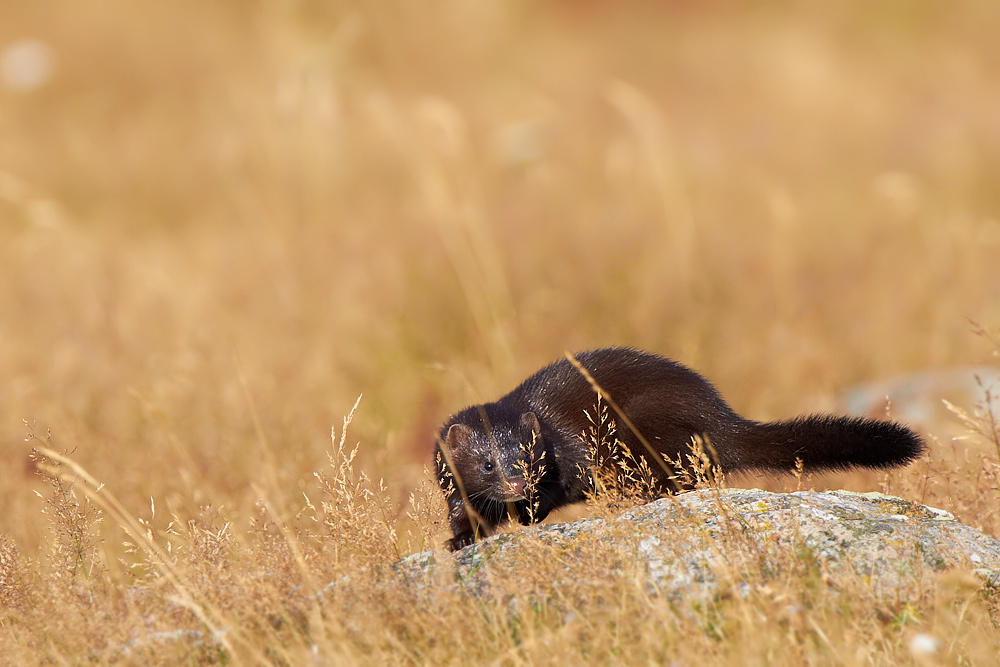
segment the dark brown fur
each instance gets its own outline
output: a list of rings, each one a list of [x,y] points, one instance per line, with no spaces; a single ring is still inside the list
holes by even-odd
[[[924,447],[920,437],[906,427],[891,421],[817,415],[764,423],[745,419],[732,410],[708,381],[683,365],[656,355],[627,348],[606,348],[576,354],[575,358],[632,426],[610,409],[617,438],[650,465],[655,493],[660,495],[690,488],[664,459],[677,460],[691,451],[693,435],[706,439],[713,463],[724,473],[752,470],[791,472],[800,459],[806,472],[856,467],[881,468],[903,465],[920,456]],[[525,525],[542,520],[554,509],[584,500],[591,483],[587,472],[594,464],[592,446],[581,437],[592,425],[586,413],[593,415],[598,396],[588,379],[566,359],[544,367],[496,402],[473,406],[453,415],[440,430],[435,456],[438,478],[448,503],[453,538],[447,544],[453,550],[470,544],[512,516]]]

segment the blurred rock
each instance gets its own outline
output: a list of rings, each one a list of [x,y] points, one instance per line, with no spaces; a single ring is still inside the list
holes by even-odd
[[[888,379],[855,386],[843,391],[839,400],[839,408],[851,414],[879,418],[886,418],[886,403],[889,403],[891,417],[917,427],[926,426],[935,419],[948,415],[942,399],[964,408],[974,406],[984,399],[986,390],[991,389],[995,395],[1000,391],[1000,370],[989,366],[968,366],[903,375]]]

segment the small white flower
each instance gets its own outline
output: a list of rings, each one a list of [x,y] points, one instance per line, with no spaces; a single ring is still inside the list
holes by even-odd
[[[909,646],[911,653],[915,655],[928,655],[936,653],[942,643],[940,639],[932,635],[923,633],[920,633],[913,636],[910,641]]]

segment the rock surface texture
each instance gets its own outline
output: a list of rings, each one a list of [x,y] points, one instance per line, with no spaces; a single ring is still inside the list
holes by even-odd
[[[523,529],[497,535],[454,553],[455,575],[464,587],[479,591],[486,590],[494,573],[515,574],[526,565],[536,567],[540,559],[565,562],[567,582],[579,586],[573,575],[595,550],[615,549],[618,566],[643,573],[651,590],[662,594],[691,596],[713,592],[722,577],[735,582],[749,569],[777,575],[790,558],[810,560],[830,574],[861,577],[879,593],[890,593],[947,569],[973,571],[992,585],[1000,585],[1000,542],[956,521],[950,513],[877,493],[860,494],[842,491],[774,493],[757,490],[730,489],[697,491],[655,501],[607,519],[588,519]],[[445,563],[445,559],[423,551],[399,562],[400,572],[426,574]]]

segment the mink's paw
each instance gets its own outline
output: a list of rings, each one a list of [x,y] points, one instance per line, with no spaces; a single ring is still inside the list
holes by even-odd
[[[475,537],[473,532],[464,532],[456,535],[452,538],[446,541],[446,545],[449,550],[453,552],[470,545],[474,543]]]

